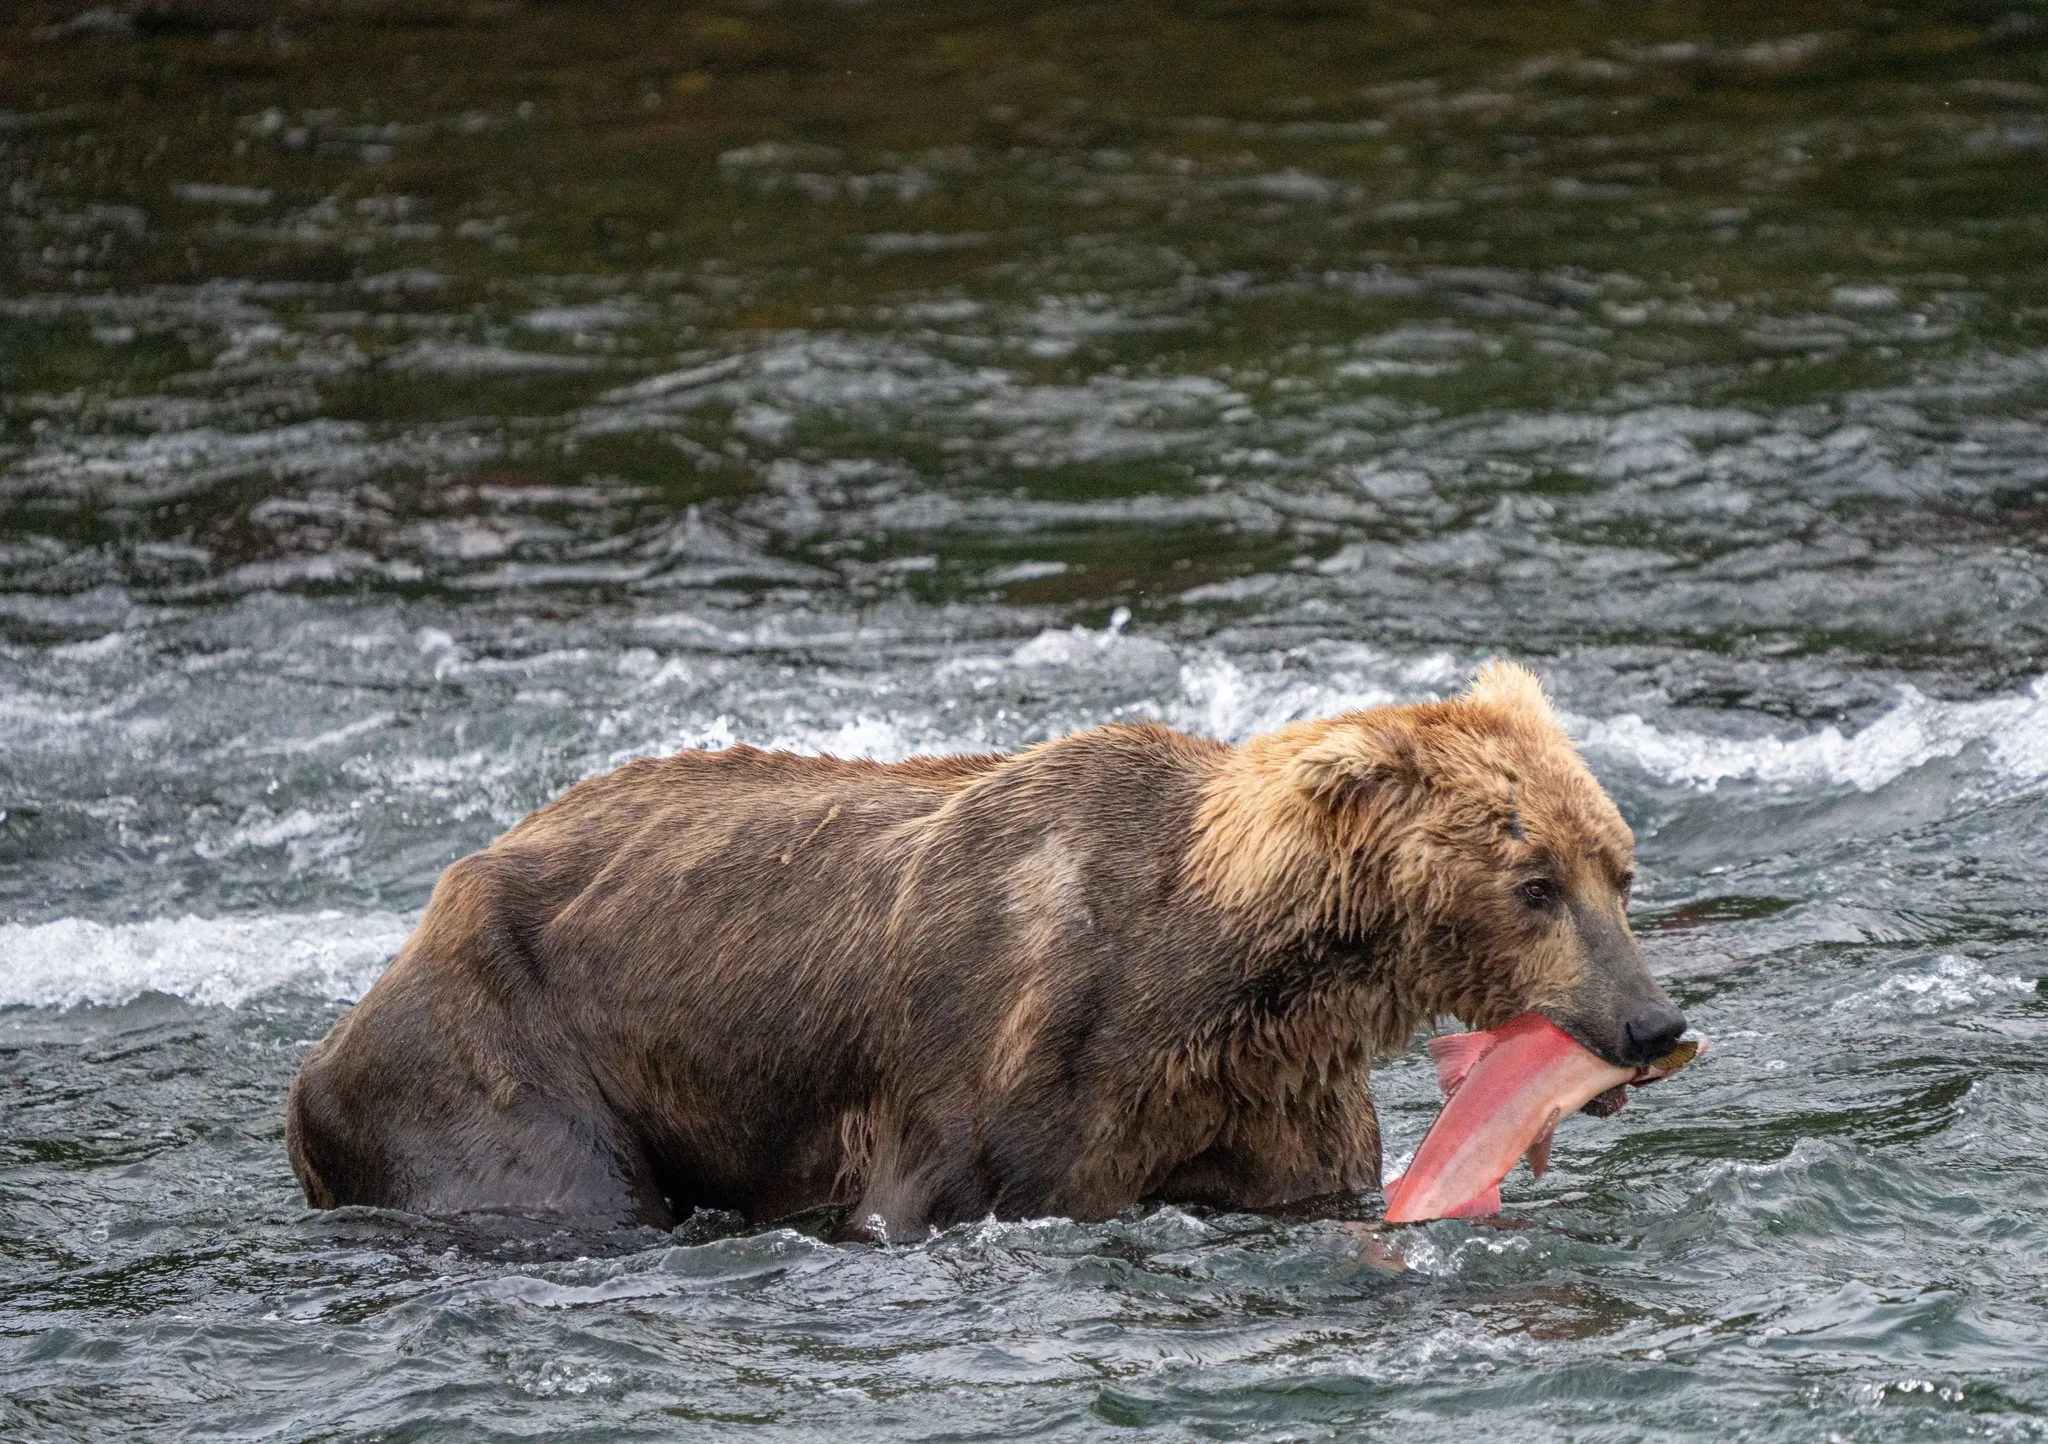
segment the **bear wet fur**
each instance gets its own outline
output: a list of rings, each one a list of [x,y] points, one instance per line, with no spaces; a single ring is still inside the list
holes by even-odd
[[[420,924],[382,978],[306,1059],[288,1100],[287,1150],[311,1205],[371,1204],[426,1213],[501,1210],[667,1225],[700,1205],[767,1220],[825,1204],[847,1207],[856,1226],[897,1236],[983,1215],[1101,1217],[1148,1197],[1252,1209],[1378,1187],[1382,1160],[1368,1070],[1438,1015],[1481,1029],[1539,1007],[1612,1062],[1648,1061],[1684,1024],[1646,970],[1625,919],[1633,843],[1627,826],[1565,738],[1532,675],[1493,663],[1461,698],[1294,724],[1235,747],[1150,725],[1097,728],[1015,754],[868,763],[731,748],[639,762],[578,785],[442,875]]]

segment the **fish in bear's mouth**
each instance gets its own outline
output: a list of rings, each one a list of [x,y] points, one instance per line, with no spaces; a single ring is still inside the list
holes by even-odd
[[[1500,1211],[1499,1183],[1519,1157],[1527,1156],[1532,1172],[1540,1177],[1547,1167],[1553,1128],[1566,1113],[1576,1110],[1609,1117],[1625,1105],[1625,1088],[1658,1082],[1692,1062],[1705,1048],[1704,1040],[1685,1039],[1646,1066],[1626,1068],[1604,1061],[1539,1012],[1526,1012],[1493,1031],[1448,1035],[1428,1042],[1446,1101],[1405,1174],[1384,1186],[1387,1223],[1488,1215]]]

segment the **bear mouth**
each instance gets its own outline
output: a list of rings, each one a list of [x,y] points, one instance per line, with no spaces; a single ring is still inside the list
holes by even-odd
[[[1626,1084],[1618,1084],[1586,1102],[1579,1110],[1582,1114],[1602,1118],[1614,1116],[1626,1106]]]
[[[1597,1095],[1580,1107],[1579,1112],[1596,1117],[1612,1117],[1626,1106],[1626,1090],[1630,1087],[1643,1087],[1661,1081],[1693,1061],[1706,1050],[1706,1041],[1702,1038],[1687,1036],[1668,1052],[1637,1071],[1636,1076]]]

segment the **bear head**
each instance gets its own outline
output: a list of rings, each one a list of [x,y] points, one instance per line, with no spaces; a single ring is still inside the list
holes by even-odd
[[[1492,1028],[1521,1012],[1539,1009],[1591,1050],[1618,1066],[1641,1066],[1671,1050],[1686,1026],[1683,1016],[1652,978],[1625,916],[1633,877],[1633,834],[1561,729],[1536,677],[1520,666],[1496,661],[1483,668],[1467,693],[1448,701],[1371,709],[1285,727],[1236,748],[1202,798],[1187,878],[1240,929],[1265,940],[1264,956],[1302,946],[1323,954],[1357,953],[1371,987],[1387,995],[1377,1045],[1397,1051],[1427,1019],[1447,1014],[1474,1028]]]

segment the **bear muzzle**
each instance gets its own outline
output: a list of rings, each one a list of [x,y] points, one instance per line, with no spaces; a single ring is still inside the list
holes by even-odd
[[[1624,922],[1596,910],[1575,905],[1571,909],[1583,949],[1581,979],[1561,1000],[1540,1010],[1586,1048],[1613,1065],[1630,1068],[1645,1067],[1671,1052],[1687,1029],[1687,1018],[1651,976],[1638,944]]]

